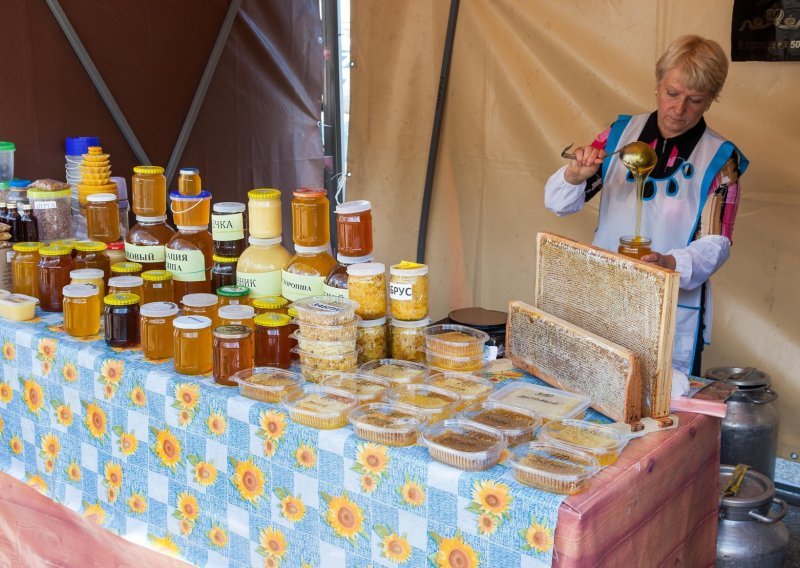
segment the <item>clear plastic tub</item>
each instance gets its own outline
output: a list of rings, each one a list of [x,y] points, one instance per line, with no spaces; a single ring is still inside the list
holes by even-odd
[[[39,299],[23,294],[6,294],[0,295],[0,317],[15,321],[27,321],[34,318],[36,305],[39,303]]]
[[[324,386],[347,391],[357,397],[359,404],[363,404],[380,401],[383,397],[386,390],[390,387],[390,383],[386,380],[363,374],[351,373],[346,374],[344,373],[337,376],[332,376],[325,379],[320,383]]]
[[[296,340],[299,349],[315,354],[326,355],[340,355],[351,352],[356,350],[356,339],[340,341],[323,341],[315,339],[310,339],[303,336],[298,330],[289,336]]]
[[[308,426],[319,429],[334,429],[344,427],[347,423],[347,415],[357,404],[357,398],[348,392],[317,385],[305,385],[287,395],[283,400],[283,404],[293,421]]]
[[[439,422],[426,428],[421,435],[422,443],[428,447],[431,458],[456,468],[468,471],[482,471],[490,468],[497,464],[503,451],[507,446],[505,436],[499,430],[465,420],[456,419]]]
[[[426,423],[425,417],[408,408],[386,403],[372,403],[358,406],[349,413],[348,418],[354,428],[355,433],[359,438],[389,446],[409,446],[416,443],[421,429]]]
[[[304,380],[301,375],[278,368],[268,367],[255,367],[239,371],[230,377],[231,381],[238,383],[240,394],[246,397],[268,403],[279,403],[283,397],[296,390],[304,384]]]
[[[453,416],[460,402],[460,397],[456,394],[446,390],[428,385],[411,383],[397,386],[387,391],[386,396],[387,401],[407,406],[413,408],[426,417],[427,421],[431,423],[446,419]]]
[[[428,365],[440,369],[461,372],[478,371],[484,367],[483,354],[479,355],[464,357],[445,355],[425,348],[425,359]]]
[[[494,387],[493,383],[487,380],[474,375],[454,372],[433,372],[424,383],[431,385],[453,392],[459,396],[461,400],[457,410],[461,410],[466,407],[481,401],[485,400]]]
[[[542,422],[541,418],[534,413],[523,409],[487,400],[470,406],[459,413],[459,417],[497,429],[505,435],[509,446],[513,446],[533,440],[535,431],[540,427]]]
[[[348,341],[357,339],[357,327],[358,319],[345,324],[329,326],[312,324],[303,322],[296,318],[294,322],[298,327],[299,334],[305,338],[323,341]]]
[[[540,429],[537,435],[538,440],[560,446],[585,452],[595,457],[601,467],[614,464],[627,443],[627,438],[615,430],[605,426],[580,420],[566,419],[550,421]]]
[[[398,359],[378,359],[364,364],[360,366],[359,371],[366,374],[388,380],[390,383],[397,384],[419,383],[424,381],[428,377],[429,370],[426,365]]]
[[[298,322],[326,326],[337,326],[350,323],[355,320],[355,312],[358,307],[357,303],[345,298],[330,296],[312,296],[295,301],[293,305],[297,310],[297,316]]]
[[[454,324],[441,324],[426,327],[424,331],[425,339],[425,347],[432,352],[440,355],[456,357],[469,357],[482,356],[484,343],[490,338],[485,332],[465,326]]]
[[[591,405],[591,400],[587,397],[548,387],[540,386],[523,382],[516,382],[501,388],[491,393],[488,398],[489,400],[525,409],[535,413],[543,418],[543,424],[550,420],[569,418],[582,418],[585,414],[586,409]]]
[[[313,383],[320,384],[330,377],[338,377],[355,373],[359,370],[356,368],[341,370],[321,370],[302,365],[298,365],[301,374],[306,381]]]
[[[298,354],[301,365],[319,370],[332,371],[348,371],[357,367],[357,361],[358,351],[354,350],[350,352],[334,355],[323,355],[306,351],[298,347],[291,350]]]
[[[600,469],[597,460],[589,454],[541,442],[530,442],[511,448],[507,461],[514,469],[516,480],[523,484],[552,493],[572,495],[585,491],[590,485],[590,478]]]

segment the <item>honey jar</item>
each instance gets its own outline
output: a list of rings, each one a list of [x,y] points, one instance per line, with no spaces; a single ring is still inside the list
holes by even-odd
[[[173,322],[179,311],[178,305],[170,301],[158,301],[144,304],[140,309],[140,330],[142,351],[145,357],[152,359],[159,359],[172,358],[174,350],[173,331]]]
[[[111,265],[111,277],[120,276],[140,276],[143,270],[143,266],[139,263],[126,261],[117,263]]]
[[[173,277],[172,273],[166,270],[149,270],[142,273],[141,277],[143,281],[142,290],[142,299],[143,305],[154,302],[172,302],[174,298],[174,294]]]
[[[291,319],[288,315],[275,313],[263,313],[254,318],[255,330],[255,366],[276,367],[284,369],[288,369],[292,361],[292,355],[293,341],[291,337],[292,332]]]
[[[140,344],[140,312],[139,305],[140,297],[135,294],[127,293],[114,293],[107,295],[104,299],[105,308],[104,315],[105,341],[110,347],[134,347]]]
[[[210,233],[207,230],[207,225],[197,226],[178,226],[177,232],[166,246],[166,269],[173,273],[175,300],[177,304],[185,295],[195,293],[211,293],[210,282],[210,272],[213,265],[213,245]]]
[[[214,254],[226,257],[239,257],[247,245],[247,222],[245,214],[246,207],[243,203],[229,202],[221,202],[213,205],[211,218],[212,236],[214,243]]]
[[[87,196],[86,214],[87,228],[87,235],[90,240],[106,243],[117,242],[120,237],[120,221],[119,208],[116,195],[111,193],[99,193]]]
[[[126,235],[124,245],[125,249],[124,256],[126,260],[142,264],[144,270],[165,270],[165,247],[175,235],[175,231],[166,223],[166,215],[150,217],[136,216],[136,223]]]
[[[618,253],[626,256],[640,260],[644,256],[649,255],[652,251],[651,247],[652,241],[649,237],[637,236],[624,236],[619,239]]]
[[[231,386],[237,386],[236,382],[230,380],[231,376],[240,371],[253,367],[253,339],[251,329],[245,325],[223,325],[213,329],[213,378],[216,383]]]
[[[249,240],[250,246],[242,253],[236,267],[238,285],[249,288],[252,296],[281,296],[281,271],[288,265],[292,258],[290,254],[281,244],[281,236],[269,239],[261,239],[250,236]]]
[[[211,319],[203,316],[180,316],[173,319],[174,367],[177,373],[187,375],[198,375],[206,373],[212,370],[212,344]]]
[[[11,263],[12,273],[12,293],[27,295],[35,298],[39,298],[38,279],[38,266],[40,258],[39,251],[45,244],[38,242],[25,242],[13,244],[13,250],[14,252]]]
[[[71,248],[51,245],[39,249],[40,259],[38,265],[38,282],[40,306],[43,311],[62,312],[63,290],[64,286],[68,285],[70,280],[70,274],[74,267]]]
[[[218,288],[216,293],[219,298],[219,305],[220,307],[228,305],[249,305],[249,289],[238,285],[229,285]]]
[[[251,305],[234,304],[222,306],[217,311],[220,325],[237,325],[235,324],[246,325],[251,329],[255,326],[253,322],[254,316],[254,309]]]
[[[293,239],[295,244],[305,247],[317,247],[329,243],[330,239],[329,212],[329,201],[326,196],[326,190],[322,188],[301,188],[293,191],[292,208],[292,223]]]
[[[98,269],[102,271],[104,280],[106,283],[111,276],[111,262],[106,252],[107,244],[103,242],[95,241],[75,241],[74,246],[73,258],[76,269]]]
[[[70,272],[71,284],[91,284],[97,287],[99,296],[98,301],[98,310],[102,311],[101,301],[105,296],[105,288],[104,275],[102,270],[93,268],[85,268],[81,269],[77,269]]]
[[[198,168],[182,168],[179,170],[178,185],[178,191],[181,195],[188,196],[192,196],[200,194],[202,190],[202,186],[201,179]]]
[[[288,304],[289,304],[288,300],[280,296],[263,296],[251,300],[251,304],[254,308],[256,316],[268,312],[283,314],[287,314]]]
[[[215,254],[213,257],[214,264],[211,271],[211,287],[214,292],[222,287],[236,284],[236,270],[239,257],[232,257],[220,256]]]
[[[100,330],[101,316],[101,310],[100,289],[95,285],[86,283],[70,284],[63,288],[63,298],[64,329],[72,337],[86,337],[97,334]]]
[[[250,236],[259,239],[269,239],[281,237],[282,229],[281,204],[280,200],[281,194],[278,189],[260,188],[248,191],[248,211]]]
[[[141,301],[143,294],[143,279],[139,276],[117,276],[109,279],[108,284],[108,294],[123,293],[131,293],[137,295]]]
[[[185,317],[190,315],[207,317],[212,320],[212,329],[219,325],[218,314],[218,298],[215,294],[203,293],[196,293],[183,296],[180,304],[182,307],[182,312]]]
[[[358,257],[372,254],[373,250],[371,205],[369,201],[363,200],[341,203],[336,208],[338,247],[339,254],[350,257]]]
[[[166,180],[163,167],[149,165],[134,166],[134,174],[132,178],[132,195],[131,208],[136,216],[153,217],[165,215],[166,211]]]

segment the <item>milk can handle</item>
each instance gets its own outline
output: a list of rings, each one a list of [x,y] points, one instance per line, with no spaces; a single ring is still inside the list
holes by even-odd
[[[762,391],[766,396],[758,398],[754,398],[749,395],[745,394],[744,398],[750,402],[757,405],[770,403],[777,399],[778,397],[777,393],[768,388]]]
[[[787,503],[782,499],[776,497],[772,497],[771,504],[777,504],[781,507],[775,516],[771,516],[771,505],[770,508],[770,512],[765,516],[751,510],[748,514],[752,517],[761,522],[767,524],[773,524],[782,520],[787,513],[788,509]]]

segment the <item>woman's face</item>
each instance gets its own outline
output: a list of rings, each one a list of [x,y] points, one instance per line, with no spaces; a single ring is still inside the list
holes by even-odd
[[[658,126],[661,133],[665,138],[673,138],[689,130],[697,124],[700,120],[712,101],[712,96],[709,92],[691,90],[686,85],[685,75],[681,69],[673,68],[667,71],[657,87]]]

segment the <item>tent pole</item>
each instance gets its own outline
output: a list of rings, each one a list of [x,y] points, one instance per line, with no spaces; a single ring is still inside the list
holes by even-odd
[[[341,80],[340,17],[338,0],[322,0],[322,21],[323,45],[327,51],[325,65],[325,77],[323,99],[324,122],[322,128],[325,161],[324,172],[324,183],[332,206],[329,213],[331,227],[336,227],[335,206],[339,201],[338,188],[344,169],[344,162],[342,138],[342,89]],[[331,233],[331,246],[333,251],[337,250],[337,234],[334,229]],[[345,200],[346,196],[342,195],[341,200]]]

